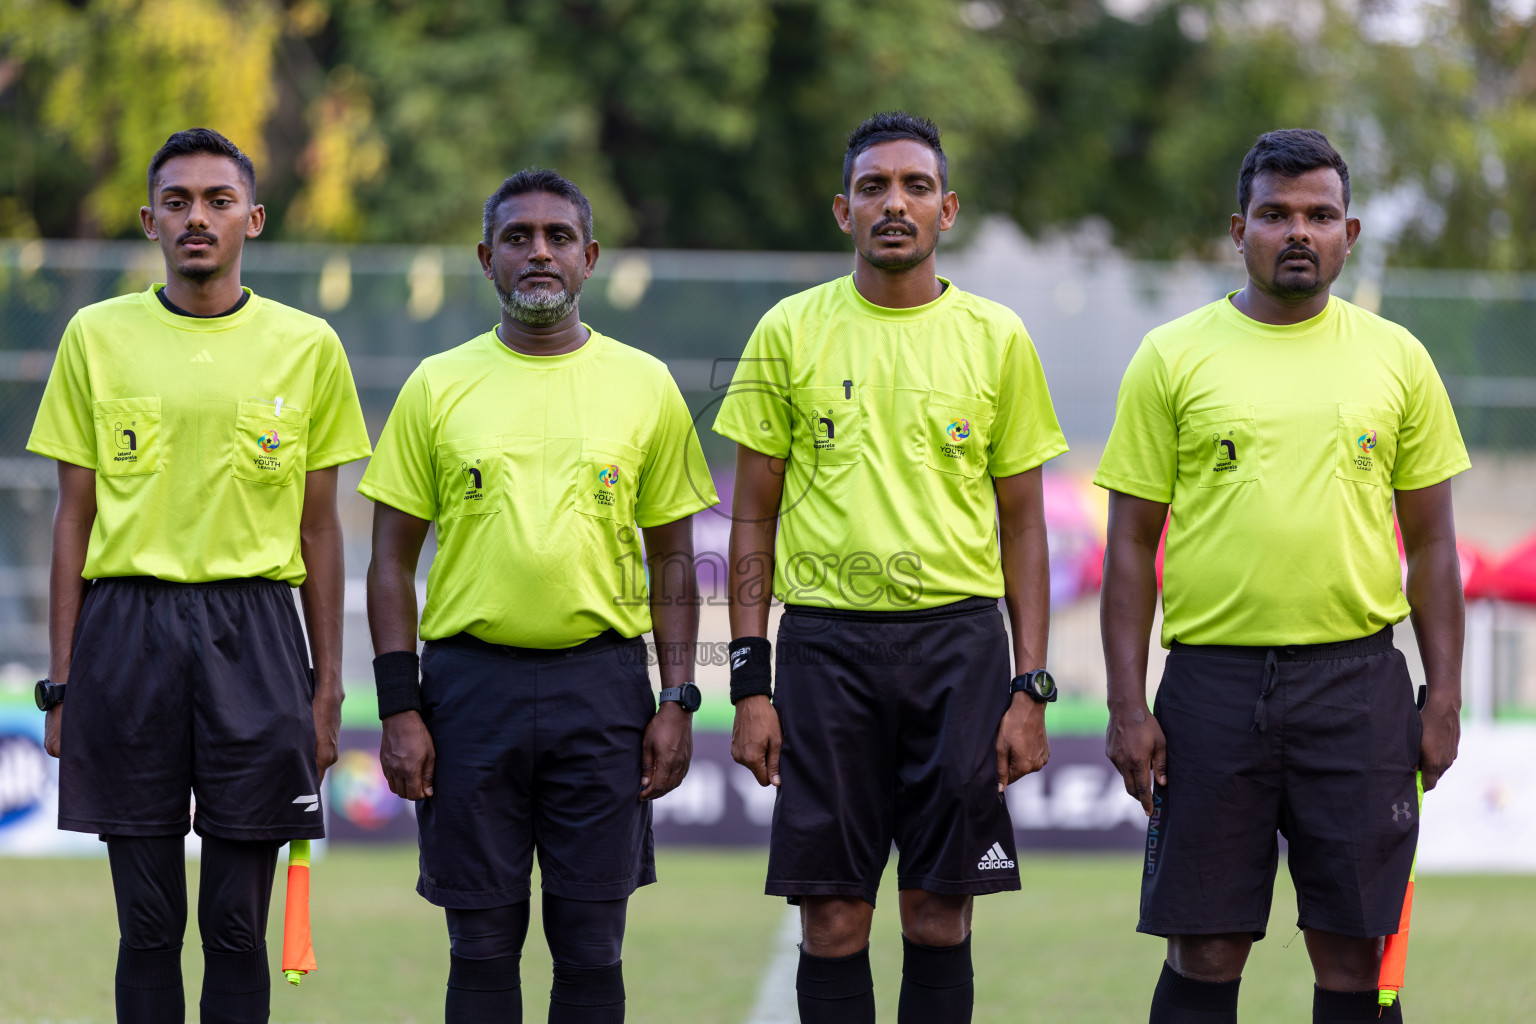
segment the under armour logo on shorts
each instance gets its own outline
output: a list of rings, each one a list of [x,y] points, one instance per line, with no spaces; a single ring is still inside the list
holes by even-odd
[[[1395,822],[1405,818],[1410,821],[1412,817],[1412,811],[1409,802],[1405,801],[1398,804],[1391,805],[1392,815],[1392,820]]]

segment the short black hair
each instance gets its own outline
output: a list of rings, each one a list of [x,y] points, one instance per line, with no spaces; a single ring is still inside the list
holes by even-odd
[[[204,128],[191,128],[173,133],[152,157],[148,168],[148,188],[152,205],[157,174],[166,162],[176,157],[200,153],[207,153],[226,157],[234,161],[249,194],[250,202],[255,203],[255,173],[253,164],[249,157],[227,138],[215,130]]]
[[[497,214],[502,203],[513,196],[536,192],[542,192],[561,197],[572,203],[576,207],[585,243],[593,240],[593,218],[591,204],[580,188],[568,179],[551,169],[527,168],[507,178],[485,201],[483,217],[483,239],[486,245],[491,245]]]
[[[947,161],[940,142],[940,130],[931,120],[909,114],[903,111],[890,111],[876,114],[867,119],[849,134],[843,167],[843,189],[845,194],[850,190],[852,169],[856,157],[876,144],[903,139],[912,139],[930,147],[937,156],[941,188],[947,191]]]
[[[1350,201],[1350,177],[1346,163],[1321,132],[1309,129],[1281,129],[1262,134],[1244,158],[1238,180],[1238,198],[1240,215],[1246,216],[1252,193],[1252,182],[1258,174],[1267,172],[1295,178],[1314,169],[1335,168],[1342,181],[1344,205],[1346,212]]]

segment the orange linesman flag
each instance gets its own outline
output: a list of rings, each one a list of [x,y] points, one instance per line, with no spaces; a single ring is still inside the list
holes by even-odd
[[[303,975],[317,968],[312,942],[309,907],[310,881],[310,844],[308,840],[294,840],[289,843],[290,849],[285,909],[282,966],[283,973],[290,984],[298,986]]]
[[[1378,987],[1378,1004],[1383,1008],[1392,1006],[1405,982],[1406,964],[1416,873],[1416,853],[1406,889],[1398,932],[1385,938],[1380,968]],[[1417,781],[1419,807],[1422,811],[1423,793],[1423,779],[1420,771]]]

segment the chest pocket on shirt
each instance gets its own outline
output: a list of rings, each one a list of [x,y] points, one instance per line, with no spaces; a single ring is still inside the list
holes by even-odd
[[[505,461],[503,457],[503,439],[501,435],[484,435],[443,441],[436,447],[439,519],[448,519],[501,512],[505,483]]]
[[[245,401],[238,406],[232,461],[232,473],[235,478],[273,485],[287,485],[292,483],[296,474],[304,472],[308,421],[306,411],[285,406],[280,417],[274,405],[260,401]]]
[[[983,400],[931,390],[928,396],[923,425],[924,441],[926,448],[926,463],[930,469],[975,479],[985,473],[988,462],[988,448],[994,413],[992,405]]]
[[[93,409],[96,433],[97,473],[117,477],[159,473],[163,442],[160,435],[161,401],[157,396],[94,402]]]
[[[1340,404],[1338,412],[1338,424],[1336,441],[1336,475],[1342,479],[1390,488],[1396,452],[1398,418],[1392,411],[1362,405]]]
[[[1231,406],[1192,414],[1187,429],[1181,432],[1181,459],[1191,459],[1199,470],[1199,486],[1205,487],[1226,485],[1256,480],[1260,451],[1252,406]]]
[[[581,454],[577,464],[577,477],[573,504],[577,511],[593,517],[632,526],[635,519],[635,507],[639,486],[639,471],[644,459],[640,451],[620,442],[593,440],[583,442]]]
[[[848,465],[860,462],[861,410],[857,391],[836,387],[806,387],[793,390],[792,457],[820,466]]]

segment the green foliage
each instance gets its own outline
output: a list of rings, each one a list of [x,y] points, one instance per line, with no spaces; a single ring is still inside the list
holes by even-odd
[[[846,132],[876,109],[907,108],[939,122],[966,213],[1004,211],[1034,234],[1099,221],[1125,250],[1152,257],[1203,255],[1223,246],[1238,163],[1255,136],[1273,127],[1307,125],[1324,129],[1350,160],[1370,240],[1394,263],[1520,269],[1536,263],[1536,53],[1527,6],[1484,0],[1402,6],[1338,0],[967,0],[13,0],[0,8],[0,178],[0,234],[130,235],[144,161],[169,131],[200,122],[224,129],[260,161],[273,236],[346,241],[464,241],[478,234],[478,203],[506,174],[528,165],[555,166],[589,191],[603,242],[664,247],[833,250],[846,246],[829,215]]]

